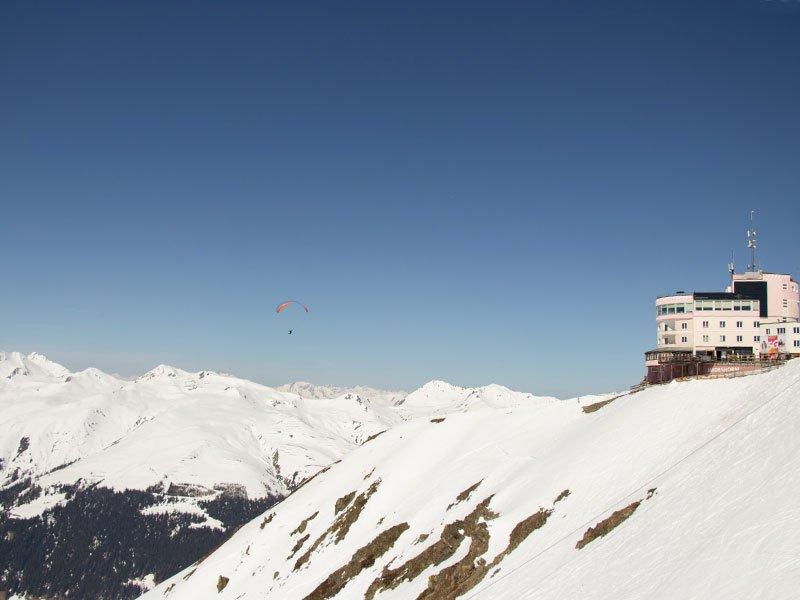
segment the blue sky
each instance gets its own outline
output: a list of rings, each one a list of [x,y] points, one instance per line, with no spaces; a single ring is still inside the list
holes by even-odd
[[[0,229],[4,251],[0,320],[0,349],[42,352],[74,369],[94,366],[129,376],[163,362],[189,369],[218,368],[273,385],[291,380],[412,388],[436,377],[466,386],[496,382],[527,391],[565,396],[623,387],[642,379],[643,351],[655,344],[653,297],[677,289],[722,289],[730,250],[741,267],[746,263],[744,235],[748,210],[756,207],[763,265],[771,270],[799,273],[800,177],[800,3],[758,0],[551,2],[272,3],[260,2],[4,2],[0,8]],[[276,303],[295,296],[312,306],[310,315],[273,313]]]

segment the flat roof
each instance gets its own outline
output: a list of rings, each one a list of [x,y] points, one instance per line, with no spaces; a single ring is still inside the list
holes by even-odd
[[[669,297],[678,296],[690,296],[695,300],[759,300],[759,298],[745,294],[729,292],[683,292],[679,293],[660,295],[656,297],[657,300]]]
[[[694,299],[705,300],[757,300],[759,299],[745,294],[728,292],[694,292]]]

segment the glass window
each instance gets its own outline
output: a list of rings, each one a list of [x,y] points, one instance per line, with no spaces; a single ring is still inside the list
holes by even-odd
[[[726,326],[726,322],[724,321],[720,321],[719,323],[719,327],[721,328],[725,328]]]
[[[794,327],[793,329],[793,333],[798,334],[800,333],[800,327]]]
[[[681,329],[685,330],[688,329],[688,324],[686,322],[682,322],[684,323],[681,323]]]
[[[707,335],[703,335],[702,338],[703,342],[708,342],[709,340],[709,336]]]
[[[682,343],[686,343],[687,341],[687,337],[681,337],[681,341]]]
[[[785,334],[785,327],[781,327],[777,328],[777,333],[780,334]]]
[[[739,335],[736,337],[736,341],[738,342],[742,342],[743,340],[743,336]]]
[[[755,337],[754,335],[754,341],[756,342],[760,342],[760,336],[756,335]]]
[[[702,327],[704,328],[708,328],[709,326],[709,321],[703,321],[702,323]]]
[[[741,321],[737,321],[736,323],[736,327],[738,328],[742,328],[743,326],[743,322]]]
[[[726,340],[726,336],[724,335],[720,335],[720,342],[725,342]]]

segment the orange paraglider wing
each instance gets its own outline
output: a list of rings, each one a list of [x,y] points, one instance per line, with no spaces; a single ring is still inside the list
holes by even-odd
[[[296,304],[303,308],[306,313],[309,313],[309,308],[302,303],[296,300],[288,300],[279,304],[276,308],[276,313],[280,313],[292,304]]]

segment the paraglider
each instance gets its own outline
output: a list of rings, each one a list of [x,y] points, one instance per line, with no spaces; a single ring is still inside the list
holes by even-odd
[[[276,308],[276,313],[280,314],[288,308],[293,305],[297,305],[303,309],[305,313],[309,313],[309,308],[302,303],[296,300],[288,300],[279,304]],[[294,329],[289,329],[287,334],[292,335]]]
[[[302,303],[296,300],[288,300],[279,304],[276,308],[276,313],[280,313],[287,309],[287,308],[293,304],[295,304],[303,308],[306,313],[309,313],[309,308]]]

